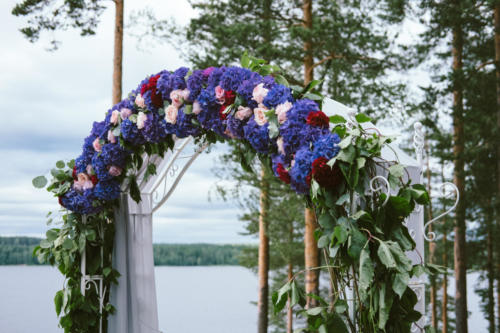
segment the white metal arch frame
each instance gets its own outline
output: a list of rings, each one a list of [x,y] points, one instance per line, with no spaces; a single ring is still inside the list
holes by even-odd
[[[166,152],[163,158],[157,155],[143,157],[145,161],[140,169],[129,171],[136,175],[141,195],[141,203],[135,203],[128,194],[128,184],[123,184],[119,207],[115,211],[115,219],[116,231],[113,255],[113,265],[122,275],[119,279],[119,284],[111,287],[110,301],[117,309],[116,313],[109,318],[108,333],[148,333],[159,332],[154,271],[152,240],[152,214],[168,200],[189,167],[207,146],[207,144],[197,146],[193,153],[187,154],[187,149],[192,141],[191,137],[180,139],[174,137],[175,144],[173,150]],[[406,224],[417,245],[415,250],[407,253],[414,263],[422,263],[424,259],[424,240],[433,241],[437,236],[433,233],[426,234],[427,227],[453,210],[459,199],[459,194],[454,184],[447,183],[439,185],[444,189],[448,186],[455,194],[455,203],[449,210],[430,221],[424,223],[423,210],[421,206],[407,218]],[[409,169],[408,175],[413,183],[421,183],[423,164],[423,154],[424,136],[421,123],[415,123],[414,146],[417,160],[412,159],[401,151],[394,147],[383,153],[388,161],[397,160]],[[100,305],[101,312],[106,291],[103,287],[103,277],[99,275],[91,276],[86,274],[86,265],[85,254],[83,251],[81,267],[82,274],[81,287],[82,294],[93,285],[100,297]],[[425,315],[425,276],[410,280],[410,286],[419,299],[415,309]],[[353,121],[352,110],[333,100],[325,99],[324,110],[328,115],[341,114]],[[389,190],[387,179],[382,172],[373,178],[367,190],[374,192]],[[146,179],[146,168],[151,162],[156,166],[157,174]],[[424,317],[412,327],[412,332],[422,332],[426,321]],[[368,123],[370,127],[376,128],[373,124]],[[102,321],[100,330],[102,333]]]

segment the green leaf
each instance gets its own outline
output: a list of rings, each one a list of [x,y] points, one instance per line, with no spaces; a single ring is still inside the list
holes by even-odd
[[[348,237],[348,233],[344,226],[340,225],[339,225],[334,228],[333,238],[337,240],[336,244],[344,244]]]
[[[334,115],[329,117],[331,123],[335,124],[346,123],[346,119],[340,115]]]
[[[268,124],[269,124],[268,127],[269,138],[272,139],[276,138],[279,134],[279,129],[277,121],[269,121]]]
[[[342,149],[336,158],[339,160],[352,164],[356,155],[356,151],[354,147],[351,145],[346,149]]]
[[[337,299],[334,306],[335,312],[339,313],[343,313],[347,311],[348,307],[347,303],[346,301],[341,299]]]
[[[315,307],[307,309],[306,313],[311,316],[315,316],[319,315],[323,311],[323,307]]]
[[[362,123],[371,121],[371,118],[370,118],[364,114],[363,113],[359,113],[355,115],[355,118],[358,123]]]
[[[141,201],[141,194],[135,177],[131,176],[130,179],[130,195],[135,202],[138,203]]]
[[[275,82],[279,84],[283,85],[287,87],[289,86],[289,84],[285,77],[281,75],[276,75],[275,77],[274,75]]]
[[[64,161],[60,160],[56,162],[56,167],[60,169],[62,169],[66,166],[65,165]]]
[[[341,316],[336,313],[333,313],[331,318],[328,324],[327,332],[344,333],[349,333],[349,331],[344,321],[341,317]]]
[[[374,270],[374,266],[372,261],[370,257],[368,242],[363,248],[360,255],[359,279],[359,285],[360,291],[363,295],[369,287],[373,284]]]
[[[396,266],[396,262],[388,245],[384,242],[380,240],[379,243],[379,247],[377,251],[378,256],[381,262],[388,268],[395,268]]]
[[[105,267],[104,269],[103,267],[103,274],[105,277],[109,276],[109,275],[112,271],[113,270],[109,267]]]
[[[349,241],[348,254],[351,258],[356,259],[360,258],[361,251],[365,244],[366,244],[367,240],[366,236],[362,233],[356,228],[352,228],[351,231],[351,236],[349,237]]]
[[[60,315],[63,303],[64,295],[64,291],[62,290],[60,290],[56,292],[54,299],[55,309],[58,317]]]
[[[43,250],[44,249],[50,248],[52,246],[52,242],[47,241],[49,240],[44,239],[42,241],[41,239],[40,246]]]
[[[392,306],[392,301],[393,299],[387,295],[386,294],[386,285],[384,284],[383,283],[379,289],[379,329],[384,329],[388,319],[389,319],[390,310]]]
[[[395,293],[401,298],[405,291],[408,286],[409,281],[410,277],[409,277],[408,273],[399,273],[399,272],[394,275],[392,284],[392,288]]]
[[[336,205],[337,205],[341,206],[348,201],[350,197],[349,194],[350,193],[346,193],[344,194],[336,201]]]
[[[402,178],[404,175],[404,171],[405,169],[403,165],[399,164],[396,164],[389,167],[389,173],[394,176],[398,178]]]
[[[37,176],[39,177],[35,177],[32,181],[33,186],[36,188],[44,188],[48,182],[45,176]]]
[[[322,228],[331,230],[332,229],[334,225],[334,221],[332,216],[328,213],[324,213],[319,217],[318,222],[319,224]]]
[[[316,101],[320,101],[324,98],[321,95],[309,92],[303,95],[303,98],[312,99],[310,100]]]
[[[328,235],[324,235],[320,237],[317,244],[318,244],[318,248],[324,248],[328,246],[330,242],[330,237]]]
[[[74,243],[71,239],[67,238],[65,238],[62,244],[63,248],[67,250],[72,249],[74,247]]]
[[[242,55],[240,59],[240,61],[241,67],[245,68],[249,68],[250,62],[250,56],[249,58],[248,54],[246,50]]]
[[[274,307],[274,312],[277,313],[281,311],[284,307],[286,304],[288,297],[287,298],[288,293],[291,289],[291,284],[292,283],[288,282],[286,284],[279,289],[279,291],[273,293],[272,296],[272,300]]]

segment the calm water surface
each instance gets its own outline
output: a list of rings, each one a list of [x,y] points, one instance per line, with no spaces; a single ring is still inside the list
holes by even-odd
[[[160,327],[163,332],[180,333],[203,332],[212,333],[256,333],[257,308],[250,302],[257,300],[257,277],[245,268],[234,266],[220,266],[174,267],[163,266],[155,268]],[[63,331],[57,328],[58,321],[55,314],[53,299],[55,292],[62,288],[63,278],[56,268],[45,266],[0,266],[0,333],[59,333]]]
[[[217,266],[175,267],[163,266],[155,268],[160,327],[164,333],[253,333],[257,331],[256,327],[257,309],[251,302],[257,299],[257,277],[245,268],[234,266]],[[0,333],[62,333],[57,327],[58,321],[55,314],[53,299],[55,292],[62,288],[63,278],[57,269],[47,266],[0,266]],[[469,328],[478,333],[487,331],[487,323],[479,308],[479,298],[473,291],[478,274],[469,272],[468,277],[469,324]],[[453,295],[454,283],[450,280],[449,294]]]

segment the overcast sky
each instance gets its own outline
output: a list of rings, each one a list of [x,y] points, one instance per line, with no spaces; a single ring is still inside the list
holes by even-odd
[[[58,159],[71,160],[79,155],[84,137],[88,135],[93,121],[102,120],[111,103],[113,35],[113,7],[106,10],[96,36],[83,38],[75,31],[56,34],[62,43],[57,52],[46,52],[47,39],[31,45],[18,30],[23,24],[23,19],[12,16],[10,12],[16,0],[0,1],[0,18],[2,33],[0,72],[0,97],[2,101],[0,109],[4,125],[0,131],[0,153],[3,157],[0,169],[0,235],[19,235],[42,236],[48,228],[45,224],[45,216],[48,211],[58,209],[57,201],[47,191],[34,189],[31,184],[32,177],[47,173]],[[216,179],[210,171],[220,147],[209,154],[203,154],[191,167],[170,199],[154,216],[154,242],[197,242],[244,243],[256,241],[246,236],[239,235],[243,230],[243,223],[236,218],[239,212],[234,205],[215,200],[208,201],[208,193],[214,186]],[[173,48],[164,45],[147,52],[137,50],[136,41],[126,35],[124,45],[123,82],[124,94],[133,89],[146,76],[164,69],[172,70],[187,64]],[[178,22],[184,23],[196,14],[185,0],[170,1],[126,1],[125,18],[133,10],[145,5],[151,5],[159,17],[166,17],[174,13]]]

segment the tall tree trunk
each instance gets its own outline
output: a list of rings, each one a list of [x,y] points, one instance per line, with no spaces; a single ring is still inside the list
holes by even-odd
[[[305,208],[305,232],[304,236],[305,246],[305,259],[306,277],[305,288],[307,293],[318,293],[319,285],[319,270],[306,270],[308,269],[319,266],[319,250],[314,236],[314,232],[316,228],[316,219],[315,212],[309,208]],[[314,79],[313,66],[312,43],[309,38],[305,38],[303,46],[304,50],[304,87]],[[312,0],[303,0],[302,11],[303,9],[303,25],[305,29],[312,29]],[[316,299],[308,298],[307,303],[310,307],[316,306]]]
[[[112,94],[112,103],[115,104],[121,101],[122,97],[122,70],[123,48],[123,34],[124,12],[124,0],[114,0],[115,4],[115,21],[114,44],[113,73]]]
[[[268,226],[267,215],[269,207],[268,189],[269,185],[267,182],[265,167],[263,164],[261,174],[261,186],[260,203],[259,226],[259,241],[258,264],[259,287],[258,310],[258,333],[267,333],[268,325],[268,300],[269,288],[268,283],[269,261],[269,238],[267,234]]]
[[[287,333],[293,333],[293,311],[291,305],[291,298],[289,295],[288,300],[287,319]],[[290,281],[293,277],[293,264],[290,259],[289,263],[288,264],[288,281]]]
[[[459,20],[453,28],[452,52],[453,60],[453,70],[455,77],[453,80],[453,145],[454,167],[454,182],[458,189],[461,197],[457,207],[456,212],[454,232],[455,236],[454,247],[454,262],[456,289],[455,298],[456,330],[457,333],[468,333],[467,314],[467,292],[466,269],[466,228],[465,215],[466,211],[464,166],[464,140],[463,89],[459,78],[463,65],[462,59],[463,55],[463,34],[461,22]],[[456,0],[456,10],[460,12],[460,7],[459,0]]]
[[[446,267],[446,271],[443,277],[443,283],[442,290],[443,288],[442,304],[442,333],[448,333],[448,317],[447,313],[448,309],[448,293],[447,295],[448,289],[448,265],[447,250],[448,252],[447,245],[447,229],[445,226],[444,230],[443,241],[443,266]]]
[[[434,329],[437,330],[438,323],[437,312],[437,294],[436,281],[435,277],[431,275],[430,279],[431,287],[430,293],[431,311],[431,324]],[[427,180],[427,190],[430,198],[431,196],[431,180],[430,159],[429,148],[427,140],[425,142],[425,149],[427,156],[427,168],[426,172]],[[432,242],[428,242],[429,248],[429,263],[434,264],[435,262],[435,253],[436,245],[434,241],[430,241]],[[428,221],[432,220],[433,216],[432,205],[432,200],[428,206]],[[431,223],[429,226],[429,232],[433,232]]]
[[[305,246],[305,267],[306,271],[305,276],[305,289],[307,294],[311,293],[318,294],[319,288],[319,270],[315,269],[311,269],[319,266],[319,252],[316,240],[314,236],[314,232],[317,227],[315,213],[312,208],[306,208],[305,213],[305,232],[304,236]],[[317,306],[317,301],[313,298],[307,297],[307,307],[313,307]]]
[[[487,295],[488,301],[487,308],[487,312],[489,324],[489,333],[495,333],[495,306],[494,289],[495,283],[494,276],[493,241],[493,216],[491,206],[491,200],[489,200],[489,206],[487,209],[488,211],[486,217],[488,220],[486,221],[487,225],[487,270],[488,288]]]
[[[494,9],[495,43],[495,54],[496,76],[497,114],[497,127],[498,129],[497,133],[500,132],[500,1],[496,1]],[[496,228],[497,234],[500,234],[500,145],[497,145],[497,189],[496,212]],[[497,298],[498,324],[497,326],[500,330],[500,259],[499,261],[500,253],[500,242],[497,242],[497,278],[496,276],[497,284]]]

